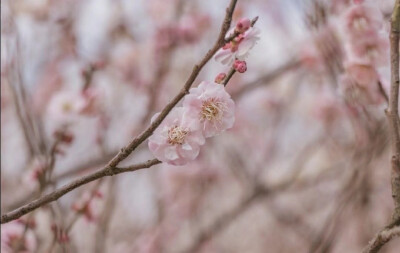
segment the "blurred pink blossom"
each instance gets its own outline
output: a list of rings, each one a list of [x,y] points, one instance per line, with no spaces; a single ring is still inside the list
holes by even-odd
[[[23,253],[31,253],[36,252],[37,244],[36,239],[32,231],[28,229],[25,233],[25,225],[18,221],[12,221],[12,222],[1,225],[1,253],[12,253],[16,252]]]
[[[383,21],[382,13],[379,10],[378,6],[374,6],[373,4],[361,3],[363,4],[355,4],[350,7],[347,11],[344,16],[345,28],[346,33],[353,38],[357,39],[358,37],[378,30],[382,27]]]
[[[376,35],[367,36],[359,38],[358,40],[351,45],[352,52],[356,58],[361,59],[359,60],[365,61],[376,66],[381,66],[389,63],[389,44],[388,40],[385,36],[376,34]]]

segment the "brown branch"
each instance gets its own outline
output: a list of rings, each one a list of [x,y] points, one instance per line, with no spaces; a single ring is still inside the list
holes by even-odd
[[[133,165],[128,167],[120,168],[112,168],[106,167],[98,171],[78,179],[70,183],[65,185],[60,188],[33,201],[19,208],[1,216],[1,224],[14,220],[40,207],[58,199],[62,196],[75,189],[83,185],[98,179],[108,176],[113,176],[122,173],[148,168],[154,165],[161,163],[158,159],[153,159],[143,163]]]
[[[229,71],[227,75],[224,80],[223,80],[221,84],[223,84],[225,87],[235,73],[237,71],[232,67]]]
[[[196,65],[194,67],[191,74],[181,90],[164,108],[159,115],[153,122],[152,124],[130,143],[124,148],[108,163],[107,167],[113,168],[117,166],[120,162],[126,158],[142,143],[149,137],[150,137],[156,128],[158,127],[168,114],[183,97],[188,93],[190,88],[201,70],[204,66],[212,57],[225,43],[224,37],[229,28],[231,24],[232,16],[234,10],[237,2],[237,0],[232,0],[228,8],[227,7],[225,18],[221,28],[221,30],[217,40],[214,45],[207,53],[203,59]]]
[[[376,234],[369,244],[363,251],[363,253],[376,253],[388,242],[393,238],[397,236],[400,236],[400,219],[398,219],[391,224],[387,226],[382,230]]]
[[[116,166],[125,159],[141,144],[149,137],[152,135],[155,130],[162,122],[169,113],[184,96],[189,93],[190,88],[200,72],[205,65],[213,56],[225,43],[225,36],[231,24],[233,12],[236,6],[237,0],[231,0],[226,12],[219,35],[214,45],[207,53],[203,59],[196,65],[194,67],[188,79],[181,90],[164,108],[156,119],[151,123],[149,127],[133,140],[125,147],[121,149],[118,153],[103,169],[78,179],[52,192],[21,207],[1,216],[1,224],[14,220],[32,211],[41,206],[56,200],[65,194],[80,186],[100,178],[114,175],[129,171],[134,171],[139,169],[148,168],[161,162],[159,160],[155,159],[142,164],[139,164],[124,168],[117,168]]]
[[[392,142],[392,194],[395,206],[393,215],[393,219],[396,219],[400,217],[400,145],[399,122],[398,108],[399,86],[399,50],[400,28],[400,0],[397,0],[394,7],[391,22],[390,44],[391,54],[391,84],[389,100],[389,107],[387,111],[387,114],[390,127]]]
[[[400,30],[400,0],[396,0],[391,18],[390,42],[391,76],[391,83],[388,109],[386,110],[392,142],[392,159],[391,157],[392,175],[392,195],[394,203],[394,211],[392,217],[392,223],[386,227],[375,236],[363,252],[366,253],[370,253],[379,252],[380,249],[395,236],[399,234],[398,227],[400,224],[400,145],[399,122],[398,108],[399,92],[399,52]],[[397,232],[393,233],[395,227]]]

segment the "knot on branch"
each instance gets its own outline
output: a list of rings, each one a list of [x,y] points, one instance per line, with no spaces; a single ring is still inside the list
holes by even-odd
[[[398,154],[394,154],[396,155],[393,155],[391,160],[392,166],[393,171],[398,175],[400,175],[400,158]]]

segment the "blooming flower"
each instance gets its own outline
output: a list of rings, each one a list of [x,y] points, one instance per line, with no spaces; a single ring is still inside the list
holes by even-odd
[[[190,94],[186,96],[183,102],[183,106],[187,108],[191,116],[195,117],[200,121],[202,128],[205,137],[215,136],[221,132],[232,127],[235,119],[234,114],[234,103],[229,94],[225,91],[225,87],[223,85],[206,82],[202,82],[199,86],[190,90]]]
[[[198,155],[200,150],[200,146],[204,144],[205,140],[201,131],[200,128],[199,122],[192,117],[189,117],[188,112],[184,107],[177,107],[172,110],[157,129],[155,130],[153,134],[149,139],[149,148],[155,156],[155,157],[164,162],[174,165],[183,165],[190,161],[195,159]],[[155,114],[152,119],[157,118],[158,114]]]
[[[235,39],[228,43],[215,54],[215,60],[223,64],[230,65],[234,62],[235,59],[244,60],[248,56],[249,52],[260,38],[259,36],[260,30],[254,27],[250,27],[247,31],[243,33],[238,35]],[[231,30],[228,35],[232,34],[235,30]]]

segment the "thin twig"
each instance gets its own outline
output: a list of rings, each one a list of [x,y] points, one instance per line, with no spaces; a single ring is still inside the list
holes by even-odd
[[[156,164],[160,163],[160,161],[156,159],[150,160],[146,163],[134,165],[126,168],[117,168],[118,164],[125,159],[141,144],[149,137],[151,136],[156,129],[162,122],[169,113],[184,96],[189,93],[189,89],[190,89],[201,70],[205,65],[213,56],[225,43],[225,36],[230,27],[232,19],[233,12],[236,6],[237,0],[231,0],[231,1],[226,11],[225,17],[221,27],[219,35],[214,45],[207,53],[201,61],[193,68],[192,72],[181,90],[164,108],[156,119],[151,123],[149,127],[133,140],[125,147],[121,149],[115,157],[102,169],[84,177],[78,179],[50,193],[19,208],[1,216],[1,224],[14,220],[32,211],[41,206],[56,200],[65,194],[80,186],[100,178],[114,175],[129,171],[134,171],[139,169],[148,168]]]
[[[158,159],[153,159],[146,162],[127,167],[121,168],[117,168],[111,169],[106,167],[98,171],[78,179],[66,185],[27,204],[8,213],[1,216],[1,222],[2,224],[16,219],[40,207],[58,199],[62,196],[75,189],[81,186],[98,179],[108,176],[112,176],[130,171],[134,171],[150,167],[157,164],[161,163]]]
[[[363,253],[376,253],[388,242],[393,238],[397,236],[400,236],[400,219],[398,219],[387,226],[382,230],[376,234],[369,244],[363,251]]]
[[[237,99],[238,99],[245,94],[245,93],[255,89],[263,86],[273,81],[278,78],[283,74],[290,70],[291,70],[300,66],[300,62],[295,60],[292,60],[288,62],[277,68],[255,80],[245,85],[240,89],[232,93],[232,98]]]

